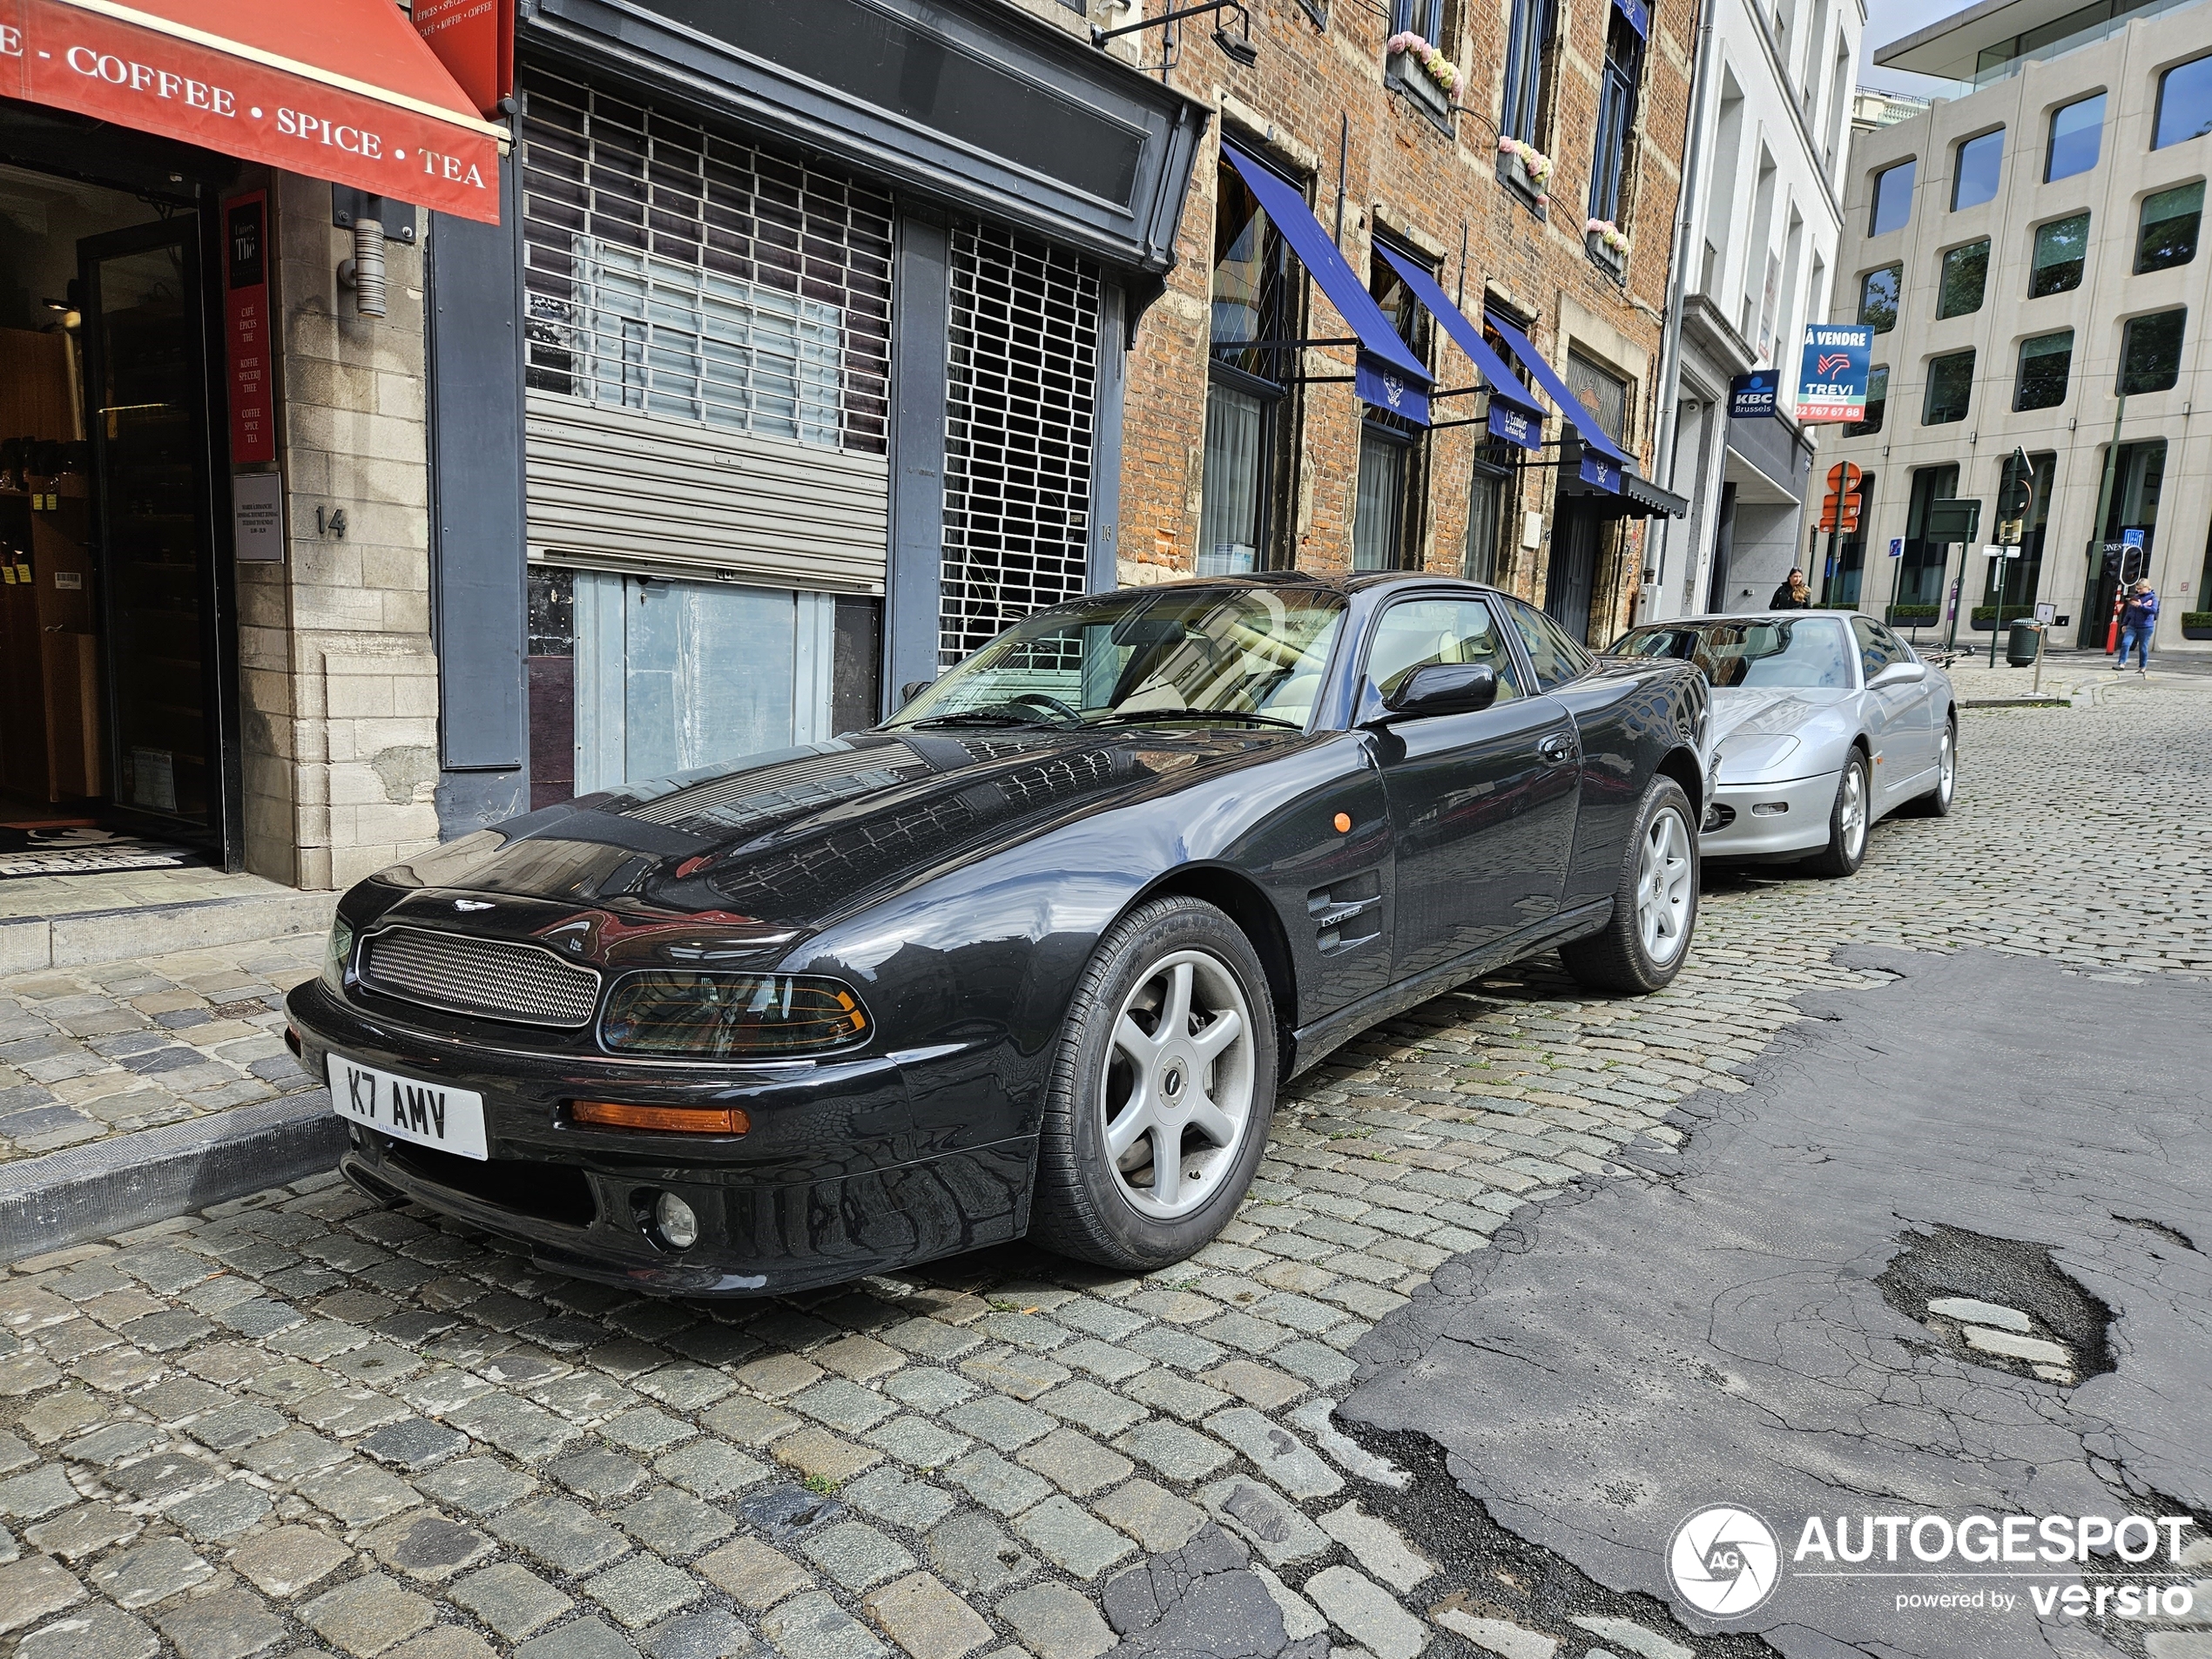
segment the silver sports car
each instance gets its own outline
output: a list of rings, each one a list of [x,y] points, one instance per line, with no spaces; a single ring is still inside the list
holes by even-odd
[[[1690,617],[1634,628],[1611,647],[1614,655],[1679,658],[1698,665],[1713,687],[1711,729],[1713,784],[1700,847],[1705,860],[1804,860],[1819,874],[1846,877],[1860,867],[1871,825],[1903,806],[1940,817],[1951,810],[1956,779],[1958,708],[1948,677],[1882,624],[1863,615],[1835,611],[1785,611],[1763,614]]]

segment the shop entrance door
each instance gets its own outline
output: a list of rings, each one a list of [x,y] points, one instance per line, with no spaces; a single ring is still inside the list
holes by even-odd
[[[208,396],[196,215],[185,212],[160,222],[89,238],[78,243],[88,432],[92,451],[90,519],[104,624],[109,795],[117,817],[150,835],[223,851],[224,770],[219,737],[216,582],[207,423]]]
[[[1546,585],[1544,607],[1577,643],[1588,641],[1602,536],[1602,522],[1573,497],[1561,495],[1555,514],[1552,551]]]

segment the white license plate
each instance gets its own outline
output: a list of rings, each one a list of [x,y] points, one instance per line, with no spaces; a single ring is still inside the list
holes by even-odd
[[[327,1079],[336,1114],[394,1136],[478,1160],[488,1160],[482,1098],[478,1093],[395,1075],[331,1053],[327,1057]]]

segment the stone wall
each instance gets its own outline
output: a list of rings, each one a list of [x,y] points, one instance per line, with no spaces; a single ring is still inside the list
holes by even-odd
[[[285,562],[239,567],[246,867],[254,873],[303,888],[343,887],[393,860],[436,844],[437,674],[431,640],[421,266],[417,248],[389,243],[388,316],[362,319],[335,278],[352,237],[333,226],[329,185],[279,174],[272,179],[280,353],[280,432],[288,518]]]

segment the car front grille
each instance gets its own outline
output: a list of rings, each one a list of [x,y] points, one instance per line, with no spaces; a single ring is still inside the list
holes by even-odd
[[[440,1009],[538,1026],[576,1028],[589,1024],[597,1004],[600,980],[595,973],[567,964],[548,949],[536,946],[401,927],[374,934],[364,944],[360,971],[362,982],[373,990]]]

